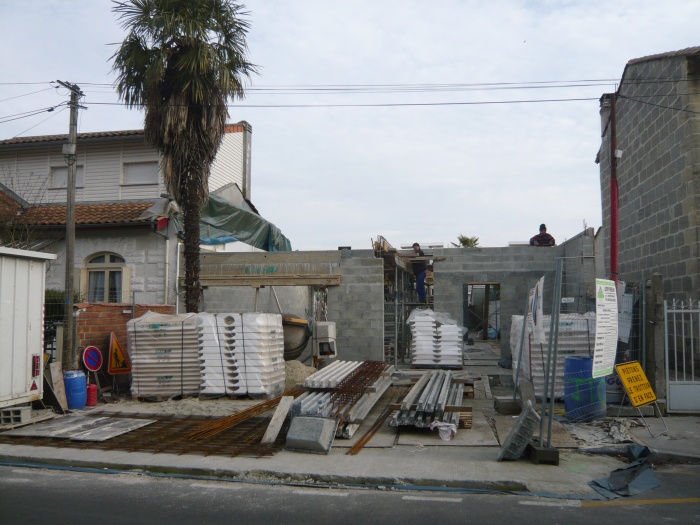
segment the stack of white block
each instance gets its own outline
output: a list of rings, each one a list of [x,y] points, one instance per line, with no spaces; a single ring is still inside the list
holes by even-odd
[[[171,397],[181,395],[195,395],[199,392],[201,379],[199,364],[199,331],[197,314],[166,315],[149,312],[143,316],[127,322],[127,343],[132,366],[132,379],[131,392],[134,397]]]
[[[283,393],[285,384],[284,343],[282,316],[278,314],[254,313],[161,315],[150,313],[127,324],[129,351],[132,358],[132,395],[139,397],[205,394],[210,395],[228,395],[275,396]]]
[[[412,338],[411,350],[412,354],[412,364],[418,366],[462,366],[462,331],[457,325],[441,324],[428,314],[424,315],[415,315],[409,322]]]

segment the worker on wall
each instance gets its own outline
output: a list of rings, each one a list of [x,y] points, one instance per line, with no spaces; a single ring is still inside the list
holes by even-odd
[[[555,246],[555,239],[551,235],[547,233],[547,229],[545,224],[541,224],[539,228],[539,234],[534,236],[530,240],[530,246],[538,246],[542,247]]]

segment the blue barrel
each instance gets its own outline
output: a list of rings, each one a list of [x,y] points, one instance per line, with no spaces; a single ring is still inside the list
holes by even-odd
[[[72,371],[64,371],[64,383],[68,407],[70,410],[77,410],[84,409],[87,401],[87,380],[83,371],[77,370]]]
[[[570,420],[586,422],[604,418],[606,414],[606,386],[605,377],[597,378],[592,378],[592,372],[593,358],[586,356],[571,356],[565,358],[564,369],[564,380],[566,417]]]

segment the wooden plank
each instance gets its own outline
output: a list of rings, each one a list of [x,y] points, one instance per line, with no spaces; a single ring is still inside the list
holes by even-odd
[[[62,364],[59,362],[54,362],[49,364],[52,385],[54,394],[60,405],[63,410],[67,410],[68,407],[62,369]]]
[[[269,265],[289,263],[309,263],[313,264],[330,263],[339,263],[341,259],[341,253],[336,250],[331,251],[318,251],[310,252],[298,251],[276,252],[266,252],[208,253],[200,255],[200,265],[225,264],[231,264],[238,265],[242,264]]]
[[[261,441],[261,444],[271,444],[275,442],[294,400],[294,396],[283,396],[277,406],[270,423]]]
[[[235,276],[200,276],[200,282],[202,286],[249,286],[253,287],[274,286],[336,286],[341,284],[341,276],[328,274],[324,275],[315,274],[317,275],[257,275]],[[185,283],[185,277],[180,277],[180,283],[183,287]]]

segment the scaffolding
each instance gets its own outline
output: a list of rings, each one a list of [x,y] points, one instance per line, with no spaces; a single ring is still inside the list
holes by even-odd
[[[384,263],[384,361],[396,365],[409,362],[410,332],[406,324],[409,314],[416,308],[424,308],[432,303],[432,281],[426,278],[426,292],[428,299],[428,303],[419,302],[415,289],[411,262],[401,256],[400,252],[380,235],[374,243],[375,256],[383,259]]]

